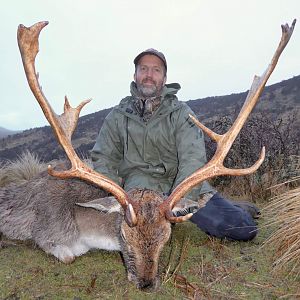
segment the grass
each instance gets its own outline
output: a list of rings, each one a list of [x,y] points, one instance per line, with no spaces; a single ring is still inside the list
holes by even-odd
[[[294,277],[300,277],[300,203],[300,188],[298,187],[286,192],[274,198],[266,208],[268,219],[268,225],[276,225],[276,229],[267,240],[265,244],[267,245],[271,244],[276,250],[274,257],[274,271],[283,269],[290,272]],[[299,177],[296,179],[299,181]]]
[[[35,176],[40,172],[46,169],[46,164],[41,162],[39,158],[35,155],[29,152],[30,151],[26,151],[21,155],[14,161],[9,161],[0,165],[0,187],[6,186],[10,183],[15,183],[20,184],[27,181]]]
[[[299,280],[282,271],[272,272],[272,264],[273,250],[267,247],[261,247],[263,242],[270,233],[269,227],[264,227],[257,238],[250,243],[222,241],[209,237],[200,231],[194,224],[189,222],[182,224],[177,224],[173,229],[172,237],[162,254],[160,264],[162,283],[161,289],[154,293],[147,293],[139,291],[128,281],[120,254],[116,252],[109,252],[101,250],[92,252],[76,259],[72,265],[64,265],[53,257],[46,254],[29,242],[16,242],[16,245],[6,247],[0,250],[0,299],[135,299],[293,299],[300,295]]]
[[[233,242],[217,240],[208,236],[202,232],[193,224],[189,222],[173,226],[171,239],[163,250],[160,261],[161,287],[156,293],[147,293],[137,290],[134,285],[128,282],[121,256],[118,252],[109,252],[101,250],[90,252],[78,258],[70,265],[66,265],[60,262],[52,256],[46,254],[30,242],[12,241],[11,245],[7,245],[9,241],[0,239],[0,299],[14,300],[21,299],[68,299],[72,300],[107,299],[238,299],[295,299],[300,298],[300,278],[299,274],[300,258],[299,230],[300,226],[299,207],[299,188],[277,197],[264,211],[263,217],[259,221],[260,232],[252,242]],[[40,163],[35,156],[26,153],[16,162],[10,162],[0,166],[0,186],[13,182],[21,182],[35,175],[41,168],[45,170],[45,165]],[[288,233],[297,238],[295,251],[298,255],[294,261],[285,260],[281,257],[290,249],[292,239],[288,239]],[[295,269],[286,268],[291,262]],[[294,218],[288,218],[295,211]],[[279,264],[278,259],[287,264]]]

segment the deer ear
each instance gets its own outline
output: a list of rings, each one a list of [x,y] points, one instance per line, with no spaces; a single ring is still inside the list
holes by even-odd
[[[83,207],[95,209],[105,213],[120,212],[121,208],[121,206],[117,200],[113,197],[104,197],[106,198],[101,198],[89,201],[90,202],[82,203],[76,203],[76,205]]]

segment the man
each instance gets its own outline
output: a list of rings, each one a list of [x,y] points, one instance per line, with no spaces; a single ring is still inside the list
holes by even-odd
[[[206,156],[203,132],[193,124],[188,115],[193,113],[185,103],[178,101],[176,94],[180,87],[178,83],[166,84],[167,76],[167,63],[164,54],[154,49],[148,49],[139,54],[134,60],[135,67],[134,80],[130,85],[131,96],[125,97],[107,116],[101,129],[92,152],[92,159],[95,170],[100,172],[121,185],[126,190],[133,188],[146,188],[169,194],[176,186],[197,169],[206,164]],[[194,189],[186,196],[202,203],[202,207],[195,213],[191,219],[197,226],[208,234],[221,238],[246,241],[255,238],[257,229],[254,221],[247,210],[257,208],[249,206],[244,209],[221,197],[206,181]]]

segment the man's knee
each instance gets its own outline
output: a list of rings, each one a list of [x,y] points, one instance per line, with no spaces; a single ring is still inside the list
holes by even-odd
[[[215,237],[220,238],[226,238],[231,240],[248,241],[253,239],[257,234],[257,227],[255,222],[249,213],[243,209],[232,204],[232,202],[223,198],[220,194],[216,193],[206,204],[203,208],[199,209],[192,217],[190,220],[198,226],[202,230],[208,234]]]
[[[221,230],[224,232],[224,238],[231,239],[229,240],[245,241],[249,241],[255,238],[257,234],[258,230],[256,224],[255,224],[251,222],[247,222],[247,224],[243,223],[242,223],[240,227],[236,226],[237,227],[227,228],[226,227],[227,225],[225,224],[225,230]]]

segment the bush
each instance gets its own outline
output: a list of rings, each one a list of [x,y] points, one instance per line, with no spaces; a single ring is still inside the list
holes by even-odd
[[[293,124],[295,120],[295,116],[291,116],[284,120],[282,119],[272,120],[262,113],[252,116],[244,126],[232,147],[225,161],[226,167],[233,168],[247,168],[254,164],[258,158],[263,146],[267,147],[265,161],[257,171],[253,174],[245,176],[237,177],[222,176],[214,179],[213,184],[218,189],[232,197],[246,197],[252,199],[255,203],[258,199],[265,200],[282,190],[270,188],[271,187],[298,175],[300,162],[299,155],[299,146],[300,142],[297,131],[293,129]],[[208,125],[211,129],[220,134],[227,132],[233,124],[233,119],[225,115],[223,118]],[[212,157],[216,149],[216,143],[207,139],[206,143],[208,160]]]

